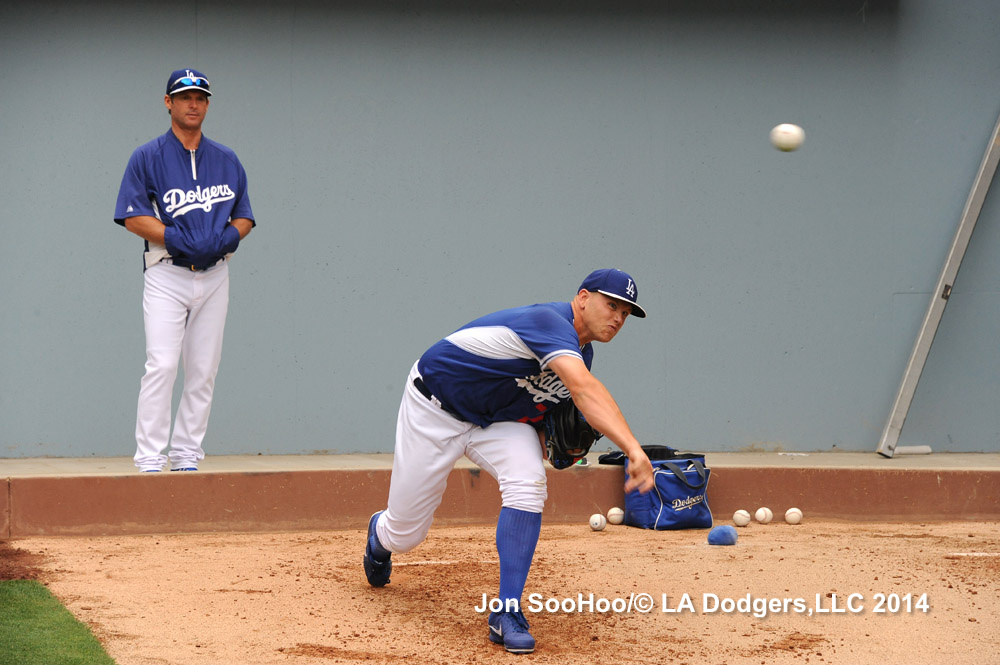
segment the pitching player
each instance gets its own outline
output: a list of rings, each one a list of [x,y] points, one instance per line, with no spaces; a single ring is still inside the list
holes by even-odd
[[[534,651],[535,641],[519,605],[539,535],[546,490],[546,474],[536,425],[547,408],[571,397],[589,422],[629,455],[630,472],[626,490],[648,491],[653,485],[653,468],[610,393],[590,371],[594,341],[609,342],[620,331],[628,316],[646,317],[638,302],[635,282],[624,271],[596,270],[585,279],[572,301],[540,304],[501,311],[473,321],[435,344],[414,364],[406,383],[398,415],[394,459],[387,508],[371,516],[363,564],[369,584],[379,588],[390,582],[391,554],[410,551],[425,539],[454,464],[463,454],[497,479],[503,500],[495,534],[500,563],[500,599],[510,611],[491,613],[488,620],[490,640],[517,654]]]
[[[255,224],[248,195],[245,170],[232,150],[204,136],[201,128],[209,105],[210,83],[203,73],[192,69],[174,70],[167,82],[164,103],[171,118],[171,130],[134,150],[121,181],[114,220],[145,240],[143,305],[147,358],[138,399],[135,464],[142,471],[160,471],[169,463],[171,471],[195,471],[205,454],[201,446],[207,429],[229,301],[229,259]],[[184,371],[184,386],[171,437],[172,391],[181,357]]]

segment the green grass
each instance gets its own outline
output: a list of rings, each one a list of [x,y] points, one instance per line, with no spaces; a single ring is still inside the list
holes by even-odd
[[[26,580],[0,581],[0,665],[115,665],[86,625],[80,622],[40,583]]]

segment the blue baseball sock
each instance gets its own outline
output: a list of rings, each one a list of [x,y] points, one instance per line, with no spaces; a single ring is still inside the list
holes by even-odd
[[[392,554],[390,551],[383,547],[377,536],[377,532],[373,525],[370,535],[369,542],[370,551],[373,559],[378,562],[384,562],[389,560]]]
[[[372,543],[372,556],[376,561],[383,562],[389,560],[392,553],[383,547],[378,539],[377,535],[374,535]]]
[[[516,600],[519,607],[540,532],[541,514],[505,507],[501,509],[497,525],[496,542],[500,563],[500,581],[499,598],[507,607],[507,601],[511,599]]]

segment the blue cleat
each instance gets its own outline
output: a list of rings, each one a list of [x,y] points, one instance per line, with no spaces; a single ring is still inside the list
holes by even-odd
[[[383,587],[390,582],[391,564],[391,554],[387,555],[384,561],[377,560],[374,555],[375,549],[384,550],[378,541],[375,528],[378,517],[384,511],[378,511],[371,516],[368,527],[368,534],[365,553],[363,560],[364,571],[370,585],[374,587]]]
[[[503,645],[509,653],[530,653],[534,651],[535,645],[535,640],[528,631],[529,625],[522,612],[515,612],[491,613],[489,619],[489,638],[491,642]]]
[[[172,468],[171,471],[173,472],[180,471],[184,472],[189,471],[198,471],[197,467],[182,467],[180,468]]]

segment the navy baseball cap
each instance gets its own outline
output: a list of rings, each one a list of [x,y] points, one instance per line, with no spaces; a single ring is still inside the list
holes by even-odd
[[[592,292],[598,292],[610,297],[629,303],[632,307],[632,315],[639,318],[646,318],[645,310],[637,304],[637,286],[630,275],[618,269],[600,269],[590,273],[579,288]]]
[[[172,95],[187,90],[199,90],[210,96],[212,95],[208,79],[202,73],[192,69],[181,69],[173,72],[168,80],[166,88],[166,95]]]

